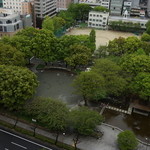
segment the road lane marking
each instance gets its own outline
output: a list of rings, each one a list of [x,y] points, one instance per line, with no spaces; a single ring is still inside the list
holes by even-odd
[[[25,141],[36,145],[46,149],[48,150],[52,150],[52,149],[42,145],[29,140],[14,134],[1,129],[0,130],[2,132],[8,134],[23,140]]]
[[[26,149],[28,148],[21,145],[14,142],[11,142],[11,144],[13,144],[24,149]]]
[[[10,150],[6,148],[5,148],[5,150]]]

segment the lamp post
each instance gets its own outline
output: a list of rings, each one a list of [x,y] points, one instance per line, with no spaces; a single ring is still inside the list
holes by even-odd
[[[34,126],[36,127],[33,127],[34,132],[33,135],[34,137],[35,135],[35,130],[37,127],[37,125]],[[38,121],[36,119],[32,119],[32,122],[36,123]]]
[[[149,142],[149,139],[148,138],[144,138],[146,139],[146,144],[147,142],[146,146],[146,150],[147,150]]]
[[[64,148],[64,137],[66,134],[67,133],[63,133],[62,146],[63,150]]]

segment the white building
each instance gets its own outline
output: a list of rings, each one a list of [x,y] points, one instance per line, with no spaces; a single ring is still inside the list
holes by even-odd
[[[109,21],[107,22],[116,21],[129,22],[135,23],[139,23],[141,27],[141,28],[146,29],[146,26],[145,26],[148,21],[148,19],[144,19],[131,17],[127,17],[115,16],[109,16]]]
[[[103,12],[95,11],[91,11],[90,13],[89,11],[88,23],[88,27],[98,28],[103,29],[107,29],[107,25],[109,14],[108,12]]]
[[[32,0],[3,0],[3,7],[6,8],[12,9],[13,11],[22,15],[29,14],[31,14],[31,10],[32,12],[31,7],[31,1],[34,1]]]
[[[110,0],[79,0],[79,3],[83,3],[88,4],[92,7],[98,6],[102,6],[107,8],[108,10],[109,8],[109,6]]]
[[[19,14],[14,13],[13,10],[9,9],[0,8],[0,37],[8,35],[6,36],[10,36],[14,34],[18,31],[23,28],[23,24]]]
[[[56,15],[56,0],[34,0],[34,10],[37,18],[43,19],[45,16],[51,16],[51,17]]]

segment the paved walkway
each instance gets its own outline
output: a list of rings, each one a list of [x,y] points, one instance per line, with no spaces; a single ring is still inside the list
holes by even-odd
[[[120,132],[117,128],[113,128],[108,126],[104,124],[100,126],[98,126],[98,129],[104,133],[103,137],[101,139],[97,139],[90,137],[79,137],[79,142],[77,145],[77,147],[83,150],[119,150],[117,146],[116,140],[117,138],[118,133],[120,133]],[[59,137],[59,141],[65,143],[69,145],[73,145],[73,141],[74,135],[60,135]],[[39,134],[52,139],[56,139],[55,138],[56,135],[49,132],[43,130],[39,128],[36,128],[35,132],[37,133],[35,134]],[[22,122],[18,121],[16,125],[18,127],[20,127],[30,131],[33,131],[34,127],[31,125],[26,124]],[[16,121],[13,119],[0,115],[0,120],[1,120],[5,122],[9,123],[13,125],[15,125]],[[150,150],[150,145],[148,148],[146,145],[140,144],[139,143],[138,150]]]

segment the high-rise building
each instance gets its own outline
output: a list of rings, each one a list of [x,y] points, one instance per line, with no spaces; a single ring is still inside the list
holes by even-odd
[[[57,0],[57,11],[59,12],[61,10],[67,10],[68,7],[71,2],[72,4],[72,0]]]
[[[110,9],[111,16],[112,15],[117,15],[118,16],[122,14],[123,2],[125,0],[111,0]]]
[[[45,16],[51,16],[51,17],[56,15],[56,0],[34,0],[34,10],[37,18],[43,19]]]
[[[6,8],[12,9],[13,11],[22,15],[29,14],[31,14],[31,1],[33,0],[3,0],[3,7]]]

